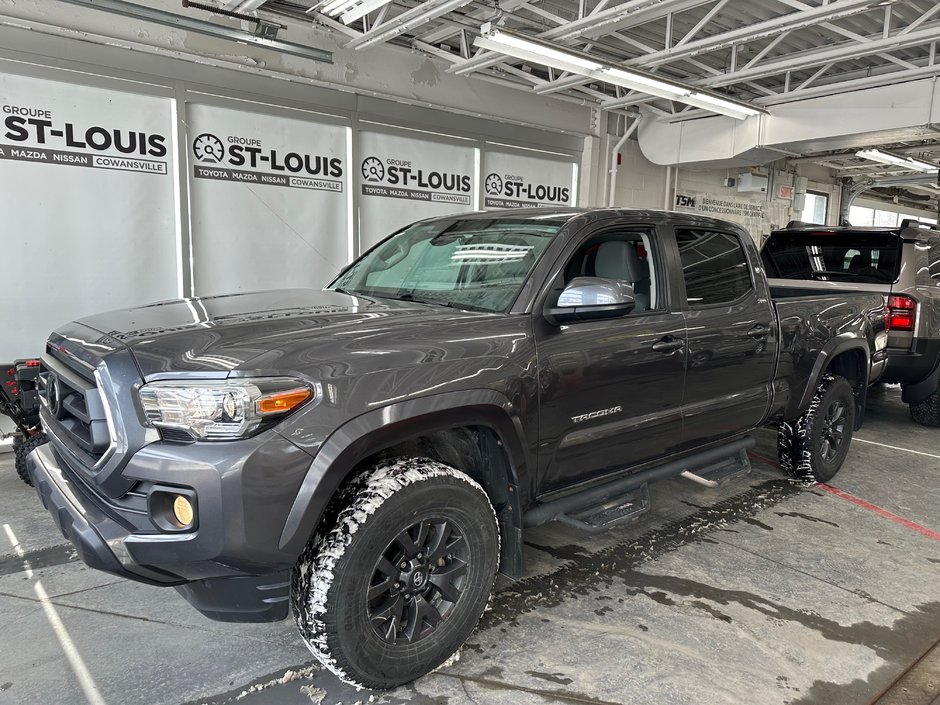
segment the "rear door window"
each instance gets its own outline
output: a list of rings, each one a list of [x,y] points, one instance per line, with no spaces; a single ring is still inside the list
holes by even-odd
[[[773,233],[762,250],[762,258],[769,277],[776,278],[859,283],[888,284],[896,281],[899,275],[901,239],[892,233],[854,233],[808,232],[804,233]]]
[[[737,237],[730,234],[703,229],[688,229],[676,228],[676,237],[681,259],[689,306],[693,308],[731,303],[751,291],[752,286],[749,268],[744,250]]]

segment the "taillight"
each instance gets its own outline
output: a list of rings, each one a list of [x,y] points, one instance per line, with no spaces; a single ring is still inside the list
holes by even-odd
[[[904,331],[909,332],[914,331],[915,325],[916,301],[912,298],[908,296],[898,295],[889,295],[887,301],[886,326],[888,330],[895,331]]]
[[[39,367],[40,365],[40,361],[38,360],[27,360],[25,364],[27,368],[28,367],[30,368]]]

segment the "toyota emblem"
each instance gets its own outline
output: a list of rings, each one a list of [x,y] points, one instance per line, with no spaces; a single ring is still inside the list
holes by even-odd
[[[58,417],[61,407],[61,393],[60,384],[58,378],[54,373],[50,372],[47,376],[46,381],[46,398],[49,411],[54,417]]]

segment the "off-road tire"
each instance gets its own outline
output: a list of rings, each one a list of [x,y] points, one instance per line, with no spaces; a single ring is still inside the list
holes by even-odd
[[[789,476],[806,481],[827,482],[833,478],[842,466],[850,446],[855,423],[855,399],[851,384],[844,378],[826,374],[821,380],[805,413],[794,422],[781,424],[778,434],[778,456],[781,469]],[[841,405],[841,415],[836,419],[829,418],[836,410],[836,405]],[[833,441],[837,434],[838,427],[838,445]]]
[[[23,482],[30,486],[34,485],[29,475],[26,460],[27,456],[36,448],[48,442],[47,435],[42,432],[25,439],[18,435],[14,440],[14,445],[15,467],[17,474]]]
[[[318,531],[299,559],[292,573],[291,600],[298,630],[315,657],[342,680],[368,689],[387,689],[407,683],[441,666],[459,649],[479,621],[492,590],[499,562],[499,532],[494,510],[484,490],[467,475],[447,465],[427,458],[400,458],[383,461],[356,479],[339,500],[342,507],[334,523]]]
[[[912,419],[917,423],[925,426],[936,427],[940,427],[940,390],[933,393],[925,399],[915,404],[910,404],[910,411]]]

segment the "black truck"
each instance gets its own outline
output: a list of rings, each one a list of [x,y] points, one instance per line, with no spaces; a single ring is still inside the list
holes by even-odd
[[[543,209],[470,214],[422,221],[395,233],[348,266],[326,290],[284,290],[180,300],[97,315],[63,326],[51,335],[41,361],[42,423],[51,441],[29,455],[30,472],[43,503],[87,565],[145,583],[174,586],[200,612],[219,621],[270,621],[294,614],[300,633],[316,657],[343,679],[370,688],[397,686],[438,667],[461,646],[484,610],[498,572],[511,579],[522,575],[522,530],[557,518],[592,532],[640,515],[649,507],[646,483],[683,474],[702,482],[712,471],[745,466],[753,429],[779,424],[781,465],[796,475],[828,480],[839,470],[862,418],[868,383],[880,373],[885,314],[881,295],[845,293],[772,299],[752,237],[736,225],[695,215],[635,210]]]

